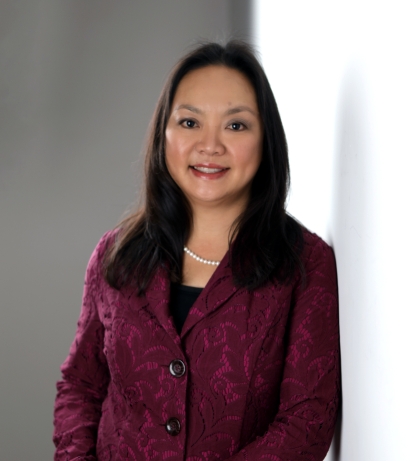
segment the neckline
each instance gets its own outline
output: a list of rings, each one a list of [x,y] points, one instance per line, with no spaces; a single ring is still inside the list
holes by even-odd
[[[185,292],[194,293],[200,293],[203,291],[204,287],[196,287],[185,285],[184,285],[177,283],[172,283],[172,287],[177,290]]]
[[[187,287],[195,289],[199,289],[202,291],[206,291],[207,289],[213,282],[217,277],[219,278],[219,273],[224,273],[226,269],[230,266],[229,261],[229,257],[230,249],[228,249],[221,260],[220,259],[219,265],[216,266],[215,270],[210,277],[204,287],[190,287],[192,286],[177,284],[183,287]],[[173,284],[173,282],[170,283]]]

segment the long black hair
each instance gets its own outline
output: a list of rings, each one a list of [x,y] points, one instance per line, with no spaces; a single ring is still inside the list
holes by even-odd
[[[179,83],[188,72],[211,65],[225,66],[241,72],[253,86],[263,127],[263,144],[262,161],[252,183],[248,206],[236,221],[230,234],[229,257],[235,284],[240,287],[254,289],[273,279],[287,283],[298,269],[303,272],[300,256],[303,244],[302,228],[284,209],[289,187],[289,165],[286,138],[274,96],[266,76],[251,47],[242,41],[230,41],[224,46],[214,43],[200,45],[178,62],[166,82],[156,108],[151,124],[145,162],[145,204],[130,215],[119,225],[115,240],[110,246],[104,262],[105,278],[112,287],[119,288],[128,283],[136,283],[139,293],[144,292],[157,267],[166,267],[173,282],[182,282],[183,248],[189,237],[192,223],[192,212],[186,197],[170,175],[165,162],[165,132],[173,100]]]

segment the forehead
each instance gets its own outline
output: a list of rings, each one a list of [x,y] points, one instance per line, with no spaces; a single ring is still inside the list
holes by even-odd
[[[250,104],[257,110],[257,104],[256,95],[253,86],[245,75],[237,70],[219,65],[215,66],[211,65],[191,71],[184,76],[177,87],[174,97],[173,103],[201,103],[206,105],[210,103],[231,105],[238,104]]]

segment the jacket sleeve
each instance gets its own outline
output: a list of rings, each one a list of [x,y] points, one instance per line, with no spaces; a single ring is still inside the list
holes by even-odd
[[[288,323],[288,337],[286,349],[286,360],[280,390],[279,408],[275,418],[264,435],[257,438],[231,457],[228,461],[255,461],[259,460],[282,461],[322,461],[326,455],[334,432],[340,394],[339,334],[338,318],[336,266],[331,248],[319,239],[313,247],[306,261],[306,285],[296,291]]]
[[[98,316],[97,301],[100,296],[99,282],[101,277],[100,263],[103,246],[103,239],[96,248],[91,257],[87,268],[84,287],[81,312],[77,327],[76,335],[67,358],[61,367],[62,380],[57,383],[57,393],[54,410],[54,430],[53,439],[56,449],[54,461],[96,461],[96,440],[98,424],[101,416],[101,406],[106,394],[109,380],[109,376],[106,358],[103,352],[103,326]]]

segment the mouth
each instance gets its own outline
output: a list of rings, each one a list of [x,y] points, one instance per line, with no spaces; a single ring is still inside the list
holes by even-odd
[[[222,171],[227,170],[227,168],[216,168],[204,167],[192,166],[193,169],[200,172],[205,173],[211,174],[212,173],[218,173]]]
[[[227,172],[230,169],[221,165],[215,164],[198,164],[190,166],[192,173],[197,177],[203,179],[218,179],[223,177]]]

